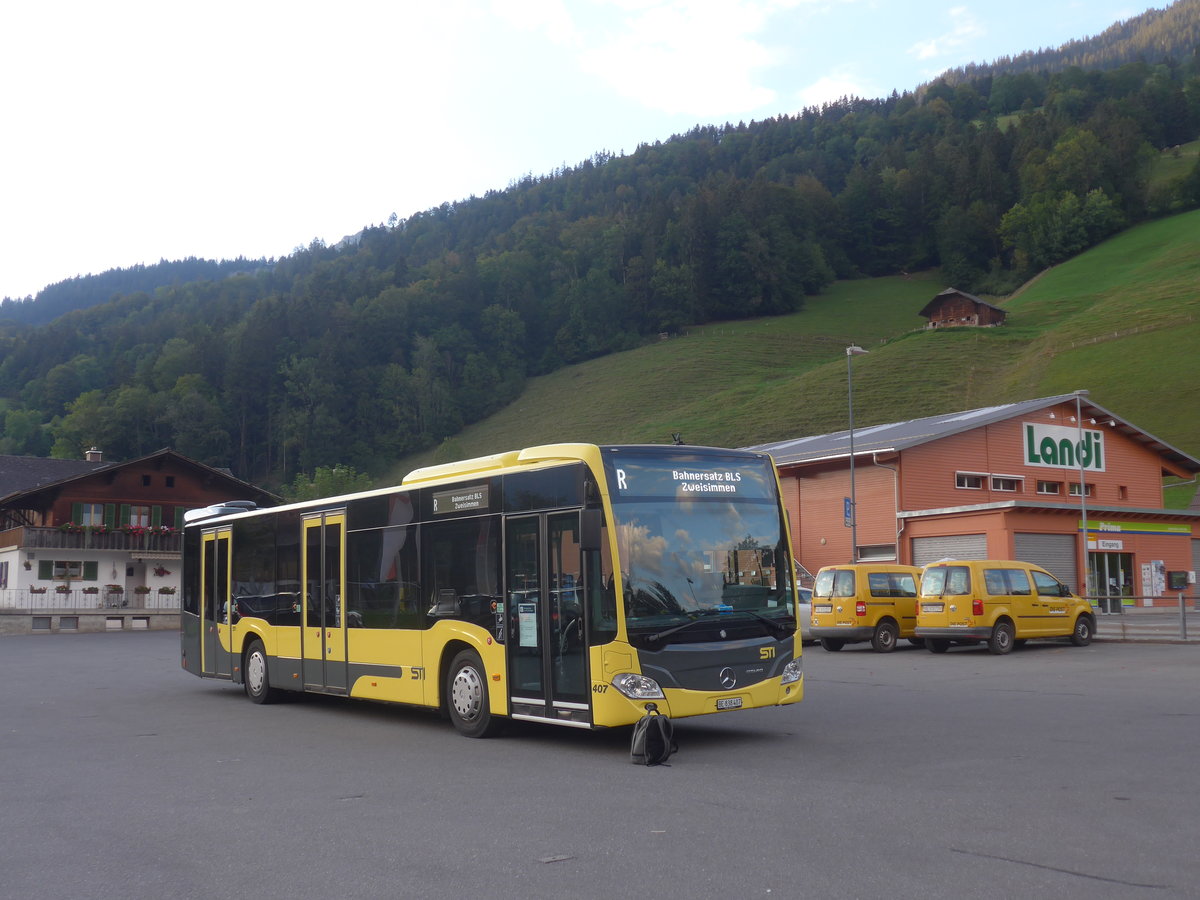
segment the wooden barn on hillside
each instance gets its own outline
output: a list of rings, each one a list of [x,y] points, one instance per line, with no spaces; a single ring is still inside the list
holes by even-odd
[[[928,328],[936,328],[956,326],[991,326],[1003,324],[1006,316],[1005,311],[971,294],[952,288],[947,288],[934,297],[919,313],[929,319]]]

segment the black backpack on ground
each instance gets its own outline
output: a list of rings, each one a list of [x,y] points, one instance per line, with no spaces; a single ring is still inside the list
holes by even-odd
[[[635,723],[633,727],[631,743],[631,760],[633,764],[651,766],[663,764],[677,749],[673,736],[673,723],[669,717],[658,712],[657,707],[650,703],[647,707],[647,714]]]

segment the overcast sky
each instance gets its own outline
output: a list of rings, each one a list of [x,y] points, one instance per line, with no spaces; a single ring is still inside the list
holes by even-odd
[[[371,224],[507,186],[525,174],[543,174],[603,151],[619,154],[704,124],[762,119],[851,94],[872,98],[911,89],[950,67],[1065,43],[1167,2],[1095,0],[974,0],[960,5],[924,0],[345,0],[341,2],[214,0],[204,3],[11,0],[0,21],[0,296],[24,297],[65,278],[165,259],[283,256],[317,238],[332,243]]]

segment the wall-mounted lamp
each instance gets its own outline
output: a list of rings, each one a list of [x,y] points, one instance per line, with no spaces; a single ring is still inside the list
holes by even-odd
[[[1056,415],[1053,411],[1048,414],[1048,418],[1052,419],[1056,419]]]

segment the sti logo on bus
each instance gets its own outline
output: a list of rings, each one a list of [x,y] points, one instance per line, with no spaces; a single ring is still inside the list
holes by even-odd
[[[1024,440],[1025,464],[1030,466],[1078,469],[1082,468],[1097,471],[1105,471],[1104,454],[1104,435],[1103,431],[1083,430],[1081,441],[1079,428],[1025,422],[1024,427]]]

